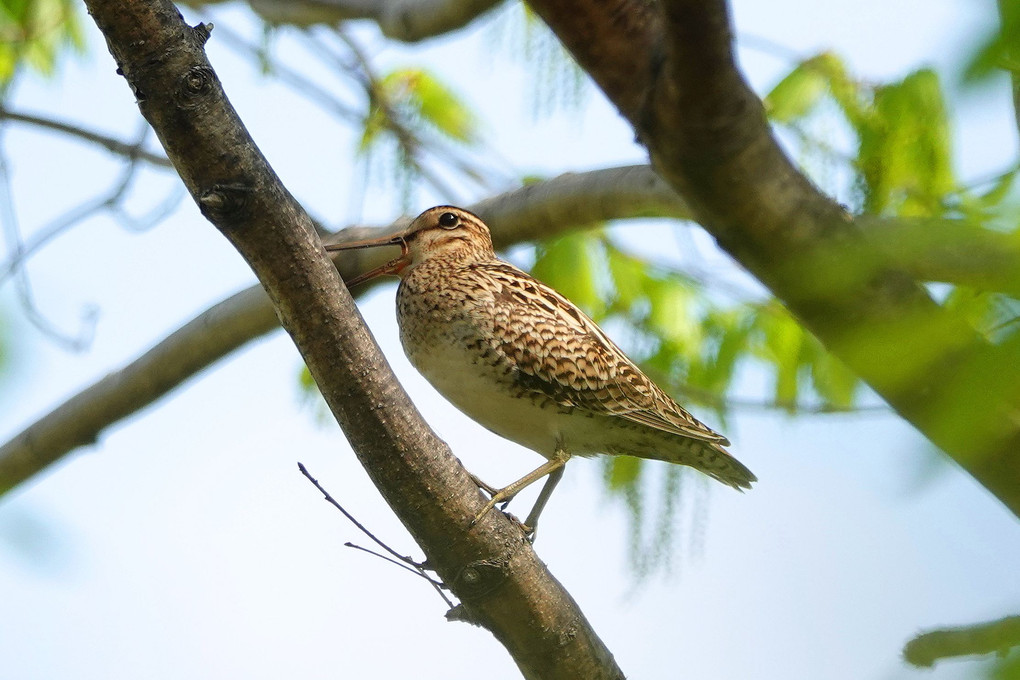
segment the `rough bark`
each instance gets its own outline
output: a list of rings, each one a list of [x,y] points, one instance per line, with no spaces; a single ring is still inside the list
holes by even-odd
[[[871,251],[863,228],[837,204],[819,192],[790,162],[771,135],[761,102],[743,80],[734,60],[728,10],[724,0],[664,0],[659,4],[638,0],[530,0],[532,5],[629,121],[649,151],[655,169],[687,199],[698,221],[717,238],[718,243],[757,277],[832,351],[841,358],[899,413],[1020,516],[1020,366],[1014,343],[992,347],[959,317],[935,303],[909,273],[877,257],[860,263],[853,256]]]
[[[294,340],[324,396],[370,476],[425,553],[431,565],[463,603],[457,615],[487,628],[505,645],[527,678],[621,678],[622,674],[569,595],[540,562],[518,527],[499,512],[489,513],[472,529],[471,519],[484,505],[484,499],[457,460],[425,424],[395,379],[363,323],[336,270],[323,251],[310,219],[279,181],[243,127],[203,52],[208,26],[188,27],[172,4],[162,0],[87,0],[87,5],[137,100],[200,209],[247,260],[272,300],[281,324]]]

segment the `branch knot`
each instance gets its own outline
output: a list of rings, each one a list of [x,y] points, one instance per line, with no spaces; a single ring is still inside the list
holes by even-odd
[[[216,76],[211,68],[207,66],[194,66],[189,69],[181,79],[179,94],[180,106],[187,109],[197,107],[205,96],[209,95],[212,91]]]
[[[198,201],[202,214],[209,219],[216,222],[236,213],[245,207],[252,197],[253,191],[252,187],[246,184],[236,183],[232,184],[217,184],[207,191],[201,194]]]

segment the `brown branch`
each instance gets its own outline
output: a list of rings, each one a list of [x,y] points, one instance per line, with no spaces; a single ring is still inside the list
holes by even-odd
[[[280,182],[243,127],[206,58],[203,46],[209,35],[209,26],[188,27],[172,4],[159,0],[87,0],[87,5],[138,102],[203,213],[244,256],[273,301],[282,326],[288,331],[370,477],[425,553],[430,565],[462,602],[461,612],[471,621],[488,629],[505,645],[527,678],[623,678],[608,650],[596,636],[569,595],[545,568],[517,526],[499,512],[489,513],[471,530],[471,519],[484,505],[483,497],[449,449],[432,432],[401,389],[364,324],[335,267],[326,256],[309,218]]]
[[[916,666],[923,667],[931,667],[940,659],[963,656],[998,653],[1004,655],[1014,648],[1020,646],[1020,616],[1012,616],[991,622],[967,626],[929,631],[917,636],[906,644],[903,651],[904,660]]]
[[[1020,517],[1020,356],[1013,347],[992,347],[959,317],[936,304],[908,272],[890,266],[879,257],[855,258],[871,251],[861,227],[834,202],[819,192],[790,162],[771,135],[761,102],[745,83],[734,62],[729,17],[724,0],[665,0],[661,3],[626,0],[530,0],[532,5],[633,125],[650,152],[655,169],[687,199],[698,220],[728,252],[764,283],[825,344],[898,411]]]
[[[415,42],[450,32],[463,27],[501,3],[501,0],[247,0],[252,9],[269,23],[308,26],[319,24],[335,25],[347,20],[366,19],[375,21],[384,35],[392,39],[407,42]],[[182,4],[198,7],[208,4],[199,0],[190,0]]]

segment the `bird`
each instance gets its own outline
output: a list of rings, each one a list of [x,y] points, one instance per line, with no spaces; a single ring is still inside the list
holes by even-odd
[[[547,479],[523,527],[533,537],[540,515],[572,456],[626,455],[689,466],[737,490],[749,489],[757,477],[726,450],[729,440],[700,422],[642,372],[590,317],[557,291],[496,256],[488,227],[477,215],[457,207],[442,204],[420,213],[399,235],[325,245],[327,251],[399,246],[400,255],[345,282],[348,288],[381,275],[399,276],[396,304],[401,344],[411,364],[454,406],[490,431],[545,456],[546,462],[519,480],[498,489],[472,475],[473,481],[491,497],[472,525],[497,505],[508,503],[520,490],[543,478]]]

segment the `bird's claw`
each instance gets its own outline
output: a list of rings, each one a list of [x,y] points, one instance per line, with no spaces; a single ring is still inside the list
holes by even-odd
[[[509,501],[508,499],[500,509],[504,516],[520,529],[530,542],[534,541],[535,532],[534,528],[530,527],[514,515],[503,511]],[[469,528],[473,528],[487,513],[493,509],[498,502],[496,499],[491,499],[476,516],[470,521]]]

